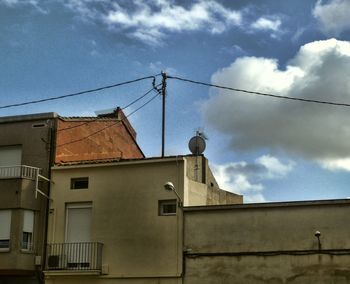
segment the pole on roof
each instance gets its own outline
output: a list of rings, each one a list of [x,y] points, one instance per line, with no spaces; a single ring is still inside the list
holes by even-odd
[[[161,155],[162,159],[164,157],[165,145],[165,106],[166,88],[166,81],[167,77],[166,73],[162,71],[161,73],[162,77],[162,86],[161,90],[162,98],[162,149]]]

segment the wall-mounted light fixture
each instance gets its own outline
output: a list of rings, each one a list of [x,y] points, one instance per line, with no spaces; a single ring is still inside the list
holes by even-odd
[[[318,249],[321,250],[321,243],[320,239],[321,233],[320,231],[316,231],[315,234],[314,234],[318,241]]]
[[[176,190],[175,187],[172,182],[166,182],[164,185],[165,190],[169,191],[173,191],[177,197],[178,201],[178,206],[181,207],[183,206],[183,202],[182,199]]]

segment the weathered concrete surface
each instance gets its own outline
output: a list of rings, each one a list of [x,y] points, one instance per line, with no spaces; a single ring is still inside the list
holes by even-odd
[[[285,255],[281,256],[271,256],[267,257],[257,256],[244,256],[238,257],[234,256],[186,258],[186,271],[184,284],[221,284],[236,283],[259,284],[293,284],[310,283],[325,284],[334,283],[341,284],[350,283],[350,256],[311,255],[305,256],[290,256]]]
[[[271,283],[350,283],[350,229],[347,219],[350,213],[350,200],[335,200],[331,201],[297,202],[224,206],[194,207],[185,209],[185,248],[187,252],[185,259],[185,283]],[[315,233],[318,229],[321,233],[320,239],[321,251]]]

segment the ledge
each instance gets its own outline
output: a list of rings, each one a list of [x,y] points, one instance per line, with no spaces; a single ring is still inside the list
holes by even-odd
[[[45,270],[42,272],[46,275],[44,276],[68,276],[66,275],[73,276],[97,276],[101,275],[101,271],[99,270]]]

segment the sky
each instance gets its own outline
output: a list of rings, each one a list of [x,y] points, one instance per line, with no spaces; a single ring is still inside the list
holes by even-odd
[[[221,0],[174,1],[170,0],[45,0],[0,0],[0,106],[64,95],[157,74],[163,71],[170,75],[218,85],[283,96],[350,104],[350,21],[348,15],[350,11],[350,0],[283,0],[237,0],[233,1]],[[205,154],[221,187],[227,190],[244,195],[244,203],[350,198],[350,107],[308,103],[261,96],[196,85],[169,78],[167,82],[165,155],[189,154],[187,143],[199,128],[208,136]],[[152,88],[152,79],[94,93],[37,104],[0,109],[0,116],[16,115],[43,112],[56,112],[63,116],[94,116],[96,111],[126,106]],[[139,135],[137,140],[147,157],[159,156],[161,152],[161,97],[153,101],[128,117]],[[123,111],[129,115],[157,94],[152,91],[148,96]],[[161,82],[161,77],[157,76],[157,84]]]

